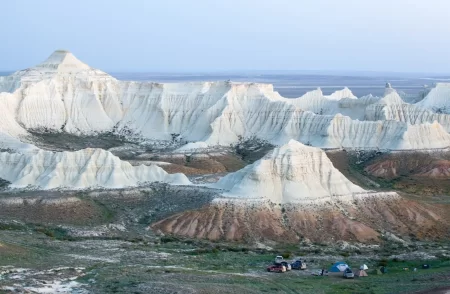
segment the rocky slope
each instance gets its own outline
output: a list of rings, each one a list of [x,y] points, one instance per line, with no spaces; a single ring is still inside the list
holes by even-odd
[[[440,211],[434,207],[404,199],[395,193],[367,191],[349,181],[335,168],[322,150],[293,141],[276,149],[260,160],[235,173],[228,175],[213,186],[225,189],[220,198],[216,198],[211,204],[197,210],[176,214],[153,225],[154,229],[167,233],[190,237],[233,240],[265,240],[295,242],[303,238],[318,241],[328,241],[340,239],[362,242],[374,242],[379,241],[380,232],[384,230],[391,231],[401,234],[420,234],[422,238],[435,238],[442,234],[448,234],[448,227]]]
[[[450,160],[446,159],[433,158],[433,156],[427,156],[427,154],[419,154],[403,154],[393,155],[382,160],[377,161],[365,167],[365,171],[371,175],[386,179],[395,179],[404,176],[410,176],[423,177],[431,179],[448,179],[450,175]]]
[[[430,239],[449,238],[445,215],[445,210],[402,199],[381,200],[376,198],[369,198],[354,205],[343,204],[338,207],[323,207],[316,210],[295,206],[251,205],[240,205],[235,202],[229,202],[215,203],[197,210],[188,211],[174,215],[154,224],[152,228],[157,231],[193,238],[206,238],[212,240],[243,241],[273,241],[279,243],[295,243],[303,239],[308,239],[314,242],[328,242],[338,240],[344,240],[353,242],[376,243],[380,241],[381,232],[393,232],[400,235],[411,235],[421,239]]]

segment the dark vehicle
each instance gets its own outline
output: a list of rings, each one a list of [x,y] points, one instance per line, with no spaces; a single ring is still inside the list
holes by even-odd
[[[286,267],[285,267],[280,263],[275,263],[275,264],[268,266],[267,269],[268,272],[275,272],[282,273],[286,271]]]
[[[306,263],[301,261],[302,260],[297,260],[292,263],[291,264],[291,268],[297,270],[302,270],[306,269]]]

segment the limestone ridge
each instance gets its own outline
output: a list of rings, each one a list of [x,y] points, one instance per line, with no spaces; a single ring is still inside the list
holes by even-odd
[[[45,189],[63,188],[70,189],[84,189],[92,187],[115,188],[120,188],[136,186],[141,183],[158,181],[173,184],[190,184],[190,182],[184,174],[168,174],[162,169],[155,165],[145,166],[143,165],[135,167],[129,163],[121,160],[110,152],[100,149],[85,149],[74,152],[57,152],[57,153],[41,150],[33,153],[21,154],[16,153],[0,152],[0,177],[9,181],[12,188],[23,188],[29,186]]]
[[[276,145],[282,145],[293,139],[302,143],[322,148],[377,149],[390,150],[447,148],[450,144],[450,115],[446,114],[445,105],[450,99],[449,87],[438,83],[418,105],[404,103],[398,93],[388,84],[385,97],[365,96],[357,99],[347,88],[325,96],[320,89],[309,92],[298,98],[292,99],[285,98],[275,92],[272,85],[253,83],[213,82],[167,83],[119,81],[104,72],[92,68],[77,59],[69,51],[57,50],[43,63],[29,69],[17,72],[7,77],[0,77],[0,98],[0,148],[22,150],[27,148],[22,139],[29,131],[64,132],[77,135],[94,135],[107,132],[113,132],[142,140],[171,140],[173,134],[178,134],[185,142],[198,142],[183,149],[198,147],[225,146],[237,143],[240,138],[256,137]],[[438,114],[433,110],[435,106],[442,112]]]

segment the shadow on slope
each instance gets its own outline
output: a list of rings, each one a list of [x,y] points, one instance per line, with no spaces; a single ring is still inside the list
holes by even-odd
[[[106,133],[88,136],[79,136],[67,133],[41,132],[28,131],[31,135],[28,139],[35,145],[41,149],[53,151],[75,151],[87,148],[99,148],[107,150],[114,147],[118,147],[127,144],[133,144],[124,137],[111,133]]]

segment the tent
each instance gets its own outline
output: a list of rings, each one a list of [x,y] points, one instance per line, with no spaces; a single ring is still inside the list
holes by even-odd
[[[388,271],[386,267],[385,266],[381,266],[380,268],[376,270],[376,274],[382,275],[380,274],[386,274]]]
[[[361,277],[365,277],[368,276],[367,272],[364,270],[362,269],[357,272],[357,276]]]
[[[344,262],[336,262],[329,270],[329,272],[342,272],[346,270],[348,268],[349,268],[348,264],[347,264]]]
[[[368,270],[368,266],[365,264],[364,264],[360,266],[360,270]]]

